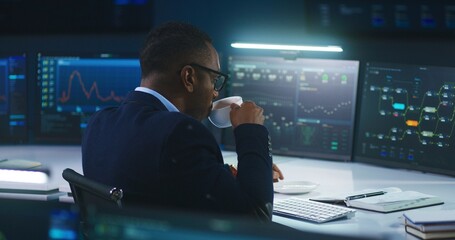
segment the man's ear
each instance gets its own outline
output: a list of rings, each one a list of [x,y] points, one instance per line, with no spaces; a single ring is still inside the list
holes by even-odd
[[[196,74],[194,68],[191,66],[187,65],[182,68],[180,76],[181,76],[181,80],[184,87],[188,92],[192,93],[194,90],[194,85],[196,78]]]

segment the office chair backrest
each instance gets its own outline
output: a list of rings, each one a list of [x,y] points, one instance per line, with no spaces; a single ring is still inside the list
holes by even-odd
[[[116,208],[122,208],[122,203],[123,193],[122,189],[100,183],[92,180],[82,175],[71,169],[68,168],[63,171],[62,175],[65,180],[69,183],[73,197],[75,202],[79,208],[82,228],[86,228],[85,224],[87,223],[88,210],[90,207],[94,207],[99,210],[100,209],[112,209],[113,205]]]

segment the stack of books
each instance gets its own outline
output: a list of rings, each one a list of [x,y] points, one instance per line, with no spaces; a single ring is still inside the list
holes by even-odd
[[[422,239],[455,239],[455,210],[436,210],[434,211],[425,211],[407,212],[403,214],[405,227],[406,232],[415,236]]]

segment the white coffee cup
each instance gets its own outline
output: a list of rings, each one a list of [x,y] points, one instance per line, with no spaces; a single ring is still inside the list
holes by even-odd
[[[230,119],[230,112],[231,110],[230,105],[233,103],[240,105],[243,103],[242,97],[238,96],[230,96],[232,97],[227,97],[213,102],[213,105],[211,113],[209,117],[210,122],[214,125],[219,128],[226,128],[232,126]]]

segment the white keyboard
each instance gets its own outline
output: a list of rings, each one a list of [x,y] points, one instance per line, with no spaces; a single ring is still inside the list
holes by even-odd
[[[289,198],[284,200],[279,200],[274,203],[273,213],[277,215],[305,220],[318,223],[322,223],[342,218],[350,218],[354,216],[356,211],[345,207],[339,206],[298,198]]]

